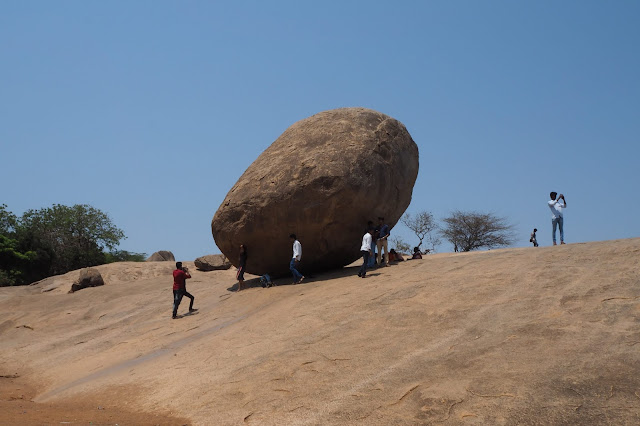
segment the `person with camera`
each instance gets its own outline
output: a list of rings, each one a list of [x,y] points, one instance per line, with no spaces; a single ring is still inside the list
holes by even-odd
[[[173,285],[174,302],[172,319],[177,319],[177,311],[183,297],[185,296],[191,299],[190,301],[189,312],[192,312],[198,310],[193,308],[194,296],[187,292],[186,287],[186,279],[191,278],[187,267],[183,267],[181,262],[176,262],[176,270],[173,271],[174,284]]]
[[[551,211],[552,215],[552,236],[553,246],[557,245],[556,240],[556,227],[558,227],[560,232],[560,245],[565,244],[564,240],[563,223],[563,211],[567,206],[565,198],[563,194],[559,194],[559,195],[555,192],[550,192],[550,201],[548,201],[548,205]]]

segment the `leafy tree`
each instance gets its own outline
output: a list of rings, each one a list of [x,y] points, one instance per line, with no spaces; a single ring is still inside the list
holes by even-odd
[[[124,250],[113,250],[110,252],[106,253],[106,263],[111,263],[125,261],[141,262],[145,261],[147,257],[146,253],[139,253],[131,252]]]
[[[75,205],[71,207],[56,204],[51,207],[38,210],[30,210],[24,213],[18,223],[16,230],[20,243],[31,248],[37,252],[40,259],[48,261],[48,267],[45,276],[60,274],[76,269],[102,264],[106,262],[105,249],[114,249],[125,236],[122,230],[116,227],[106,213],[87,205]],[[45,265],[40,265],[41,270]]]
[[[0,235],[10,236],[14,232],[17,221],[16,216],[12,213],[6,210],[7,206],[3,203],[0,207]]]
[[[408,213],[405,214],[401,219],[402,223],[415,233],[419,240],[417,247],[421,247],[426,238],[431,251],[435,251],[435,247],[441,244],[441,242],[438,236],[435,232],[438,228],[435,220],[432,214],[427,211],[420,211],[414,216]]]
[[[31,263],[36,259],[37,255],[35,251],[29,251],[22,253],[18,251],[18,241],[11,239],[4,235],[0,235],[0,286],[19,285],[24,284],[29,275],[28,270]]]
[[[512,245],[515,239],[512,225],[507,222],[505,218],[498,217],[491,213],[486,214],[475,212],[454,211],[449,217],[443,219],[445,226],[441,231],[442,236],[460,249],[465,252],[484,247],[489,248]]]

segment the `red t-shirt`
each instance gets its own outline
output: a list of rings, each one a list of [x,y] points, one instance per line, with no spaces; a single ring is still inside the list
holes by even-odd
[[[185,281],[187,278],[191,278],[191,276],[187,273],[182,270],[177,269],[173,271],[174,282],[173,286],[173,290],[185,289]]]

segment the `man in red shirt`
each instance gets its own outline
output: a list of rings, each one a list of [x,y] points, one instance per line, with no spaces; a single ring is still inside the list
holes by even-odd
[[[188,268],[182,266],[182,262],[176,262],[176,270],[173,271],[173,275],[174,281],[173,287],[174,301],[173,314],[172,318],[175,319],[177,318],[177,313],[178,307],[184,295],[191,299],[189,308],[189,312],[192,312],[198,310],[193,308],[194,296],[186,291],[186,279],[191,278],[190,274],[188,272]]]

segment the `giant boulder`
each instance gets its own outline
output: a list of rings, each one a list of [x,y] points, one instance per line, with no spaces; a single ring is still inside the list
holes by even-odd
[[[293,124],[254,161],[228,193],[213,218],[211,226],[215,242],[224,255],[237,267],[239,244],[245,244],[248,253],[247,272],[260,275],[266,273],[281,275],[287,274],[292,252],[289,234],[296,233],[303,247],[301,273],[305,273],[342,267],[356,260],[360,255],[361,241],[367,221],[383,215],[390,226],[395,225],[410,203],[419,165],[417,146],[402,123],[384,114],[366,108],[342,108],[319,113]]]

